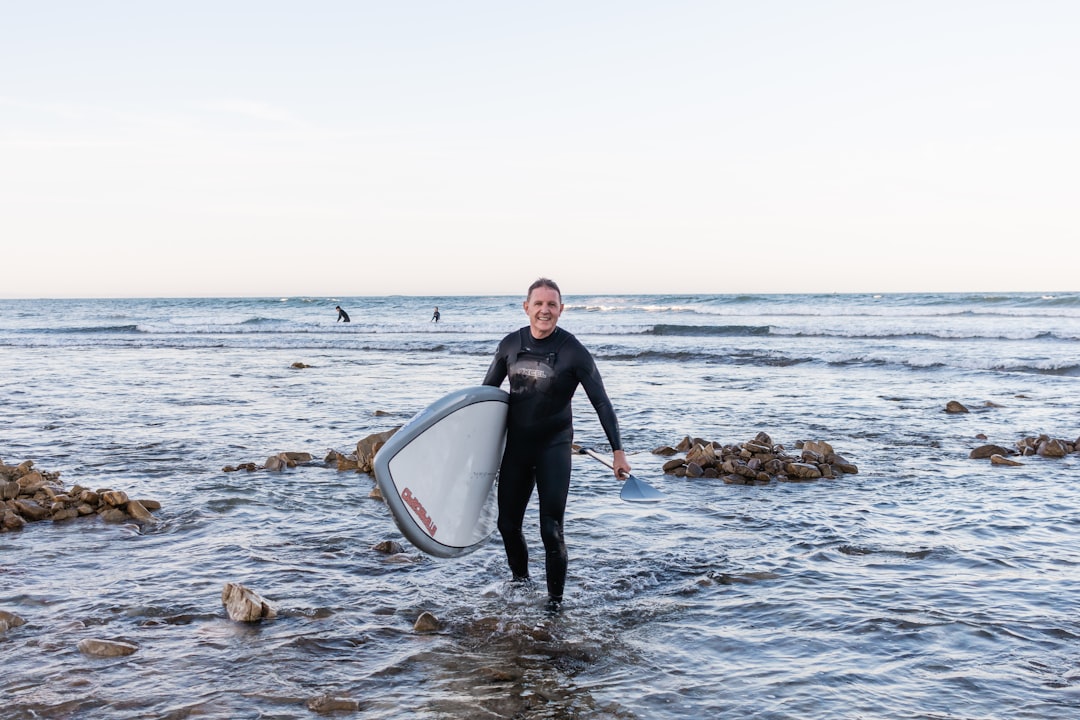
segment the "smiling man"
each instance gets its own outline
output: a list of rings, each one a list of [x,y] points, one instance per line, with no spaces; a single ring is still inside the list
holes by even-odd
[[[541,536],[545,549],[546,573],[550,609],[557,609],[563,598],[568,557],[562,528],[571,474],[571,447],[573,436],[571,399],[578,385],[584,387],[614,452],[614,473],[617,480],[629,475],[630,469],[621,442],[617,418],[591,354],[572,334],[556,326],[564,308],[558,284],[542,277],[530,286],[523,306],[530,324],[504,337],[482,384],[498,387],[509,377],[510,393],[506,447],[501,464],[498,483],[499,528],[514,581],[524,582],[529,579],[528,550],[522,527],[524,517],[534,486],[538,490]]]

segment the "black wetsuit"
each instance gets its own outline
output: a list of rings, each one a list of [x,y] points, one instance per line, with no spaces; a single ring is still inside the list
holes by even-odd
[[[337,321],[343,321],[346,323],[350,323],[350,318],[346,311],[345,311],[339,307],[337,309],[339,314]]]
[[[612,450],[622,450],[617,419],[591,354],[572,334],[559,328],[542,340],[533,339],[528,326],[506,336],[501,342],[483,384],[498,387],[508,376],[510,384],[507,442],[501,465],[498,483],[499,526],[510,568],[515,578],[528,578],[528,549],[521,526],[534,485],[538,489],[541,536],[545,547],[547,587],[552,600],[561,601],[567,568],[567,554],[563,531],[563,523],[571,471],[571,447],[573,436],[571,399],[579,383],[584,388],[599,418]]]

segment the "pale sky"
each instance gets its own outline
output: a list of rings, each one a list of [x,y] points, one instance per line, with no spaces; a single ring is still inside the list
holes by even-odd
[[[650,2],[250,1],[0,1],[0,297],[297,296],[519,294],[539,274],[554,277],[568,294],[1080,290],[1080,2],[907,0]]]

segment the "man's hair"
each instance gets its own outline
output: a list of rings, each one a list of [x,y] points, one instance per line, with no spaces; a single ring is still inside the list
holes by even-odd
[[[562,302],[561,291],[558,285],[553,280],[542,277],[536,280],[528,287],[527,298],[531,297],[531,293],[536,289],[542,287],[547,287],[557,292],[559,296],[560,303]]]

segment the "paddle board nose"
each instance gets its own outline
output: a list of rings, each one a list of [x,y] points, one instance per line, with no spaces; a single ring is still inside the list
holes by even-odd
[[[474,552],[495,531],[497,516],[494,488],[505,444],[509,393],[491,386],[476,386],[455,391],[443,397],[413,417],[380,448],[374,460],[375,478],[397,526],[407,540],[422,551],[437,557],[450,558]]]

